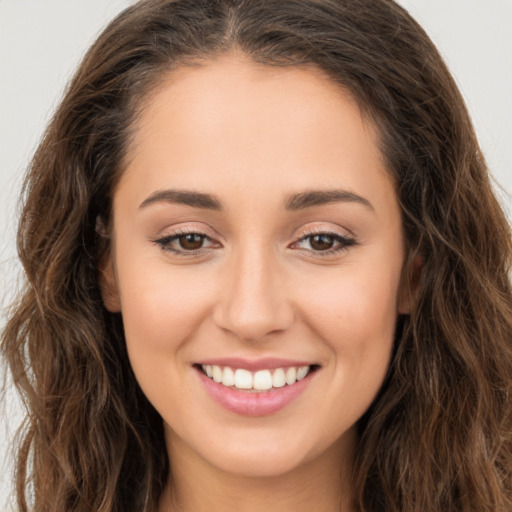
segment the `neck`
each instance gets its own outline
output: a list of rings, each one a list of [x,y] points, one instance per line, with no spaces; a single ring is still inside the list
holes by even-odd
[[[243,512],[309,512],[313,510],[320,512],[353,512],[350,474],[353,466],[353,448],[347,453],[347,446],[356,446],[354,440],[344,440],[339,441],[323,454],[284,474],[268,476],[250,476],[227,472],[213,466],[184,445],[176,446],[181,442],[175,441],[169,448],[171,476],[160,501],[159,512],[224,512],[236,510]]]

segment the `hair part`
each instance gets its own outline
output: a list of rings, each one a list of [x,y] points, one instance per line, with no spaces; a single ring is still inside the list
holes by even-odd
[[[408,249],[408,269],[421,258],[418,292],[409,316],[400,318],[393,361],[381,392],[359,424],[361,439],[353,478],[359,511],[459,510],[481,512],[504,512],[512,509],[512,293],[509,275],[512,259],[510,228],[491,189],[487,169],[460,93],[432,42],[406,11],[390,0],[144,0],[125,10],[104,30],[79,67],[33,159],[24,184],[24,207],[18,231],[18,249],[26,277],[26,286],[15,305],[3,335],[2,350],[27,408],[27,422],[17,460],[17,494],[20,511],[89,510],[116,512],[155,510],[169,473],[161,419],[140,390],[128,362],[120,314],[109,313],[102,304],[97,271],[109,247],[108,236],[97,231],[98,218],[108,227],[111,218],[112,196],[129,154],[136,118],[152,93],[176,67],[196,65],[234,50],[265,66],[306,66],[317,69],[355,97],[362,111],[379,129],[381,150],[397,188]],[[27,483],[32,483],[31,506],[27,500]]]

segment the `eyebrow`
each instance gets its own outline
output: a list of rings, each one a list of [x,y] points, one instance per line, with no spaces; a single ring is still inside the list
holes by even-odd
[[[170,190],[160,190],[153,193],[141,203],[140,208],[143,208],[158,202],[164,202],[187,205],[196,208],[219,211],[223,209],[220,200],[213,195],[193,191],[169,189]]]
[[[351,202],[360,204],[375,212],[375,210],[372,204],[366,199],[354,193],[344,190],[312,190],[293,195],[289,197],[285,204],[285,209],[289,211],[294,211],[322,205],[337,202]]]
[[[290,211],[295,211],[337,202],[361,204],[374,212],[374,207],[368,200],[354,193],[344,190],[312,190],[290,195],[285,202],[285,210]],[[165,202],[177,204],[181,204],[196,208],[218,211],[223,210],[222,203],[215,195],[193,191],[172,189],[166,190],[159,190],[153,193],[141,203],[140,208],[144,208],[152,204],[159,202]]]

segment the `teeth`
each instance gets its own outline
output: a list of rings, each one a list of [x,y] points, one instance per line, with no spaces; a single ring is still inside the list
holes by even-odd
[[[223,373],[221,368],[218,366],[213,366],[212,368],[213,380],[218,383],[220,383],[222,380]]]
[[[234,386],[240,389],[251,389],[253,385],[253,381],[252,374],[248,370],[242,369],[237,369],[235,372],[235,381]]]
[[[298,381],[302,380],[307,374],[309,370],[309,367],[300,367],[297,371],[297,377],[296,375],[297,381]]]
[[[286,383],[285,374],[283,369],[279,368],[274,371],[274,372],[272,376],[272,387],[277,388],[283,387]]]
[[[280,388],[286,385],[292,385],[305,378],[311,368],[310,366],[282,368],[278,368],[272,371],[267,369],[256,371],[254,374],[245,369],[233,369],[229,367],[222,367],[215,365],[201,365],[205,374],[216,382],[228,387],[232,387],[243,390],[266,391],[275,388]]]
[[[294,384],[296,382],[296,378],[297,370],[293,367],[291,367],[287,370],[285,378],[287,384],[290,385]]]
[[[261,370],[254,373],[253,384],[253,388],[257,390],[267,390],[272,388],[272,376],[269,370]]]
[[[223,371],[222,384],[227,387],[232,386],[235,384],[235,377],[234,373],[232,369],[228,367],[225,367]]]

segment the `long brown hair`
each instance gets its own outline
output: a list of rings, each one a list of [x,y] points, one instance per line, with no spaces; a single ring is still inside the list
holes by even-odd
[[[418,290],[411,316],[399,319],[394,356],[382,391],[359,423],[360,437],[354,480],[359,511],[454,511],[503,512],[512,510],[512,297],[509,274],[512,258],[511,231],[492,191],[487,169],[461,96],[432,42],[406,11],[390,0],[142,0],[119,15],[100,36],[82,62],[33,159],[24,185],[24,207],[19,227],[18,248],[27,282],[13,308],[3,335],[2,350],[28,411],[17,459],[17,495],[20,511],[154,511],[169,472],[161,419],[140,391],[127,359],[120,316],[104,310],[98,286],[98,261],[109,248],[98,234],[97,218],[109,223],[111,200],[130,142],[130,129],[144,101],[168,71],[237,49],[257,62],[272,66],[315,66],[355,97],[365,115],[379,128],[381,149],[397,185],[411,267],[421,262]]]

